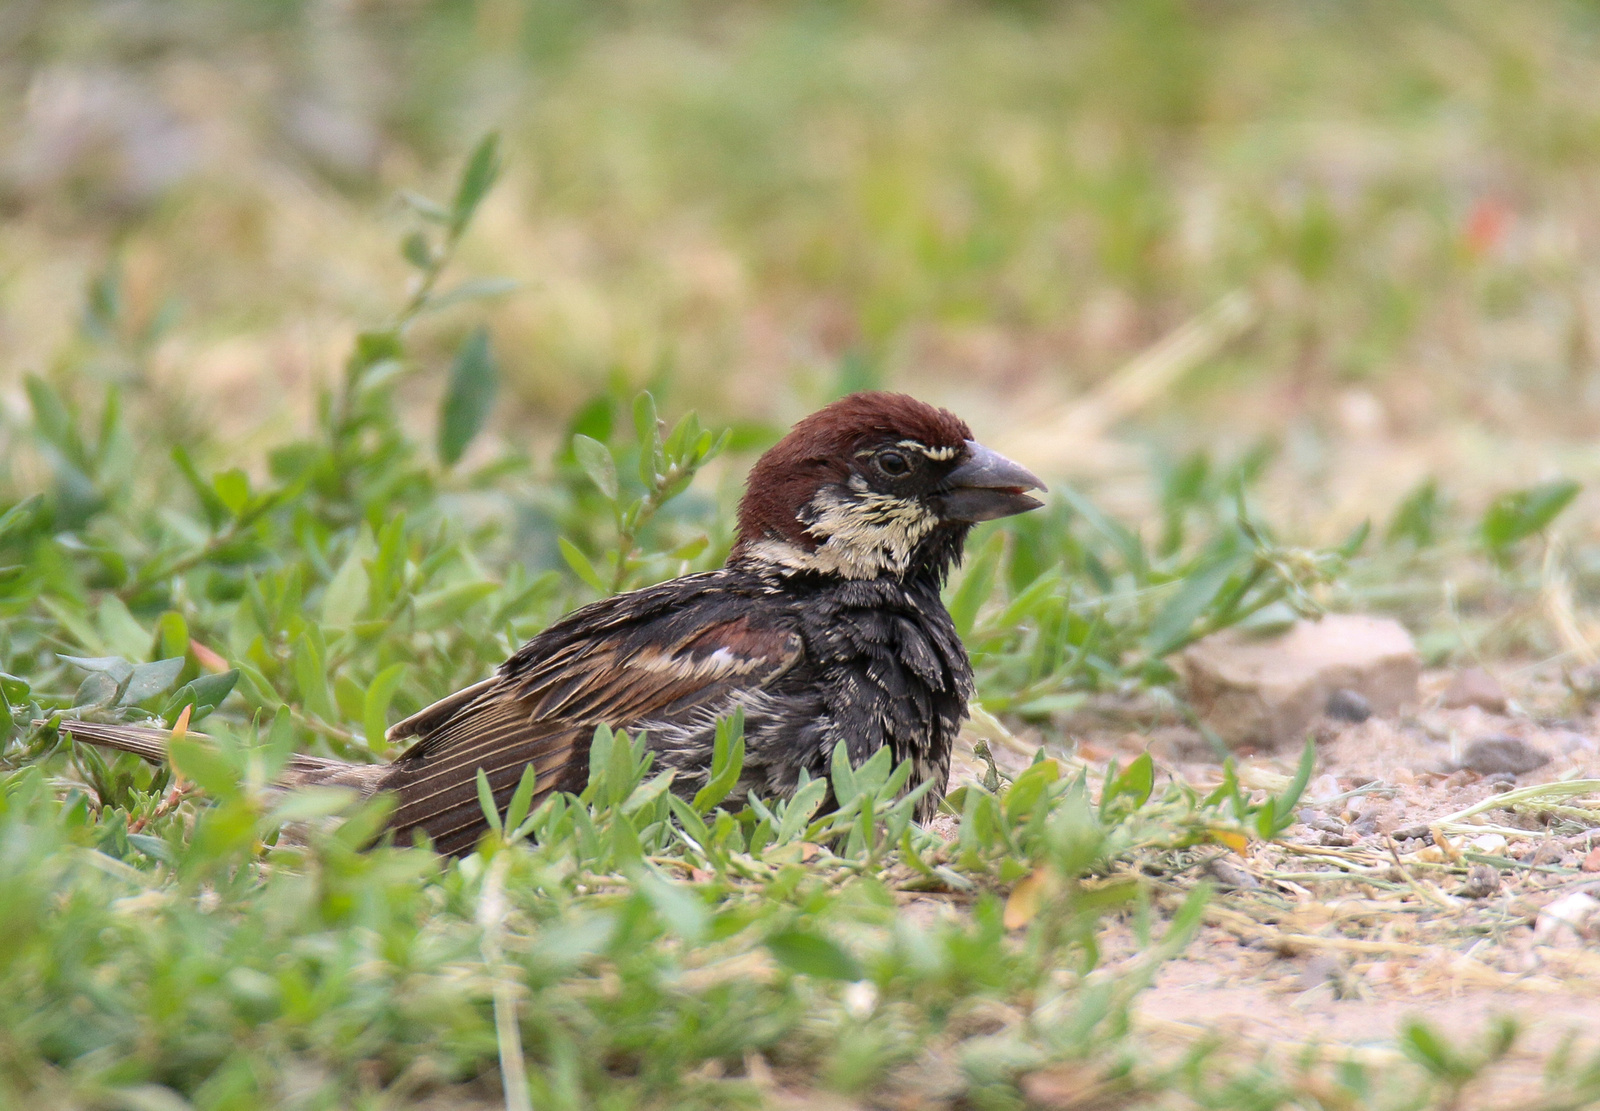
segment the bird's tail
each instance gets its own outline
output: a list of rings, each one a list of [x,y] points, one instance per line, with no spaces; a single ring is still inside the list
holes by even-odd
[[[164,762],[167,758],[168,741],[171,735],[169,730],[150,726],[114,725],[69,719],[59,722],[59,730],[77,740],[132,753],[153,762]],[[48,723],[43,719],[34,721],[35,726]],[[194,733],[190,736],[205,738],[206,734]]]
[[[289,789],[311,786],[335,786],[353,788],[364,797],[372,795],[389,766],[383,764],[361,764],[295,753],[290,759],[278,781],[279,786]],[[159,727],[128,725],[116,725],[67,719],[59,722],[59,730],[78,740],[132,753],[155,763],[166,763],[171,731]],[[187,736],[208,740],[208,735],[190,731]]]

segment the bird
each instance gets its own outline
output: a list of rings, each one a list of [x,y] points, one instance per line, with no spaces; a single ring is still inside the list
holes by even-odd
[[[856,766],[882,748],[913,764],[910,785],[933,784],[916,803],[915,820],[931,820],[947,787],[952,750],[974,691],[973,666],[939,593],[975,524],[1037,509],[1046,486],[1025,467],[980,444],[957,415],[904,394],[870,390],[845,396],[802,419],[752,466],[738,511],[736,539],[723,566],[597,600],[567,614],[528,641],[491,675],[392,725],[386,738],[408,746],[390,763],[362,764],[300,754],[289,761],[280,786],[334,785],[395,798],[387,822],[397,844],[428,843],[442,855],[468,855],[490,828],[477,789],[481,768],[502,814],[529,766],[536,772],[533,806],[555,791],[581,791],[588,778],[589,740],[599,725],[644,735],[657,766],[673,771],[672,789],[688,799],[709,780],[718,721],[742,711],[746,754],[731,800],[792,797],[802,777],[824,778],[839,745]],[[161,759],[166,730],[65,721],[58,728],[84,740]]]

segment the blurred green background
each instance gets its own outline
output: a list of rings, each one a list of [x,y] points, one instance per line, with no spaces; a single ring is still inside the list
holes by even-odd
[[[266,447],[307,421],[317,384],[334,375],[357,327],[383,316],[409,271],[393,247],[405,219],[398,189],[442,189],[479,133],[502,131],[507,172],[462,254],[466,270],[519,280],[488,312],[504,379],[495,432],[542,455],[604,384],[653,385],[671,408],[780,426],[848,386],[882,383],[958,408],[981,433],[1048,473],[1075,476],[1122,512],[1147,509],[1149,468],[1204,446],[1227,456],[1266,445],[1269,515],[1310,540],[1331,541],[1367,515],[1381,523],[1410,489],[1437,475],[1448,501],[1473,509],[1509,486],[1597,471],[1592,435],[1600,409],[1595,195],[1600,167],[1600,9],[1578,2],[1094,2],[662,3],[469,0],[12,0],[0,7],[0,383],[8,410],[23,412],[20,378],[82,357],[85,288],[112,263],[121,267],[121,337],[107,374],[134,374],[159,392],[175,437]],[[415,339],[443,365],[481,307],[434,316]],[[1115,377],[1155,348],[1156,364],[1144,386]],[[1086,415],[1078,401],[1099,383],[1111,404]],[[1188,347],[1158,347],[1192,321]]]

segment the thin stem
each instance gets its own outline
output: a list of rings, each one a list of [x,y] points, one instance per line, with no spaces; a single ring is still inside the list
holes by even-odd
[[[481,954],[493,983],[493,1003],[498,1051],[506,1111],[532,1111],[513,983],[504,975],[501,936],[506,910],[504,895],[505,876],[510,862],[510,852],[502,848],[493,858],[484,882],[477,911],[478,924],[483,931]]]

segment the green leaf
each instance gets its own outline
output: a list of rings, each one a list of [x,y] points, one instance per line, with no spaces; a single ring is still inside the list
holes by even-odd
[[[1059,766],[1055,760],[1045,759],[1033,764],[1014,780],[1003,801],[1005,813],[1013,821],[1020,820],[1030,812],[1048,787],[1059,779]]]
[[[174,683],[185,666],[186,660],[183,655],[150,663],[134,666],[121,700],[125,704],[135,704],[164,691]]]
[[[768,935],[766,945],[780,964],[793,972],[817,978],[847,981],[855,981],[862,978],[862,970],[854,958],[835,942],[819,935],[798,930],[785,930]]]
[[[360,332],[346,367],[347,375],[352,383],[358,382],[370,371],[384,364],[396,363],[402,358],[404,350],[401,338],[394,330]]]
[[[74,696],[72,708],[76,710],[96,709],[110,706],[117,700],[120,688],[118,682],[105,672],[91,672],[82,682]]]
[[[321,615],[324,623],[334,628],[346,628],[356,621],[367,606],[370,584],[366,563],[375,556],[375,544],[364,528],[362,534],[328,584],[322,600]]]
[[[1446,509],[1436,478],[1428,478],[1408,494],[1397,509],[1385,533],[1385,542],[1391,545],[1406,539],[1419,549],[1431,546],[1437,539]]]
[[[43,503],[43,495],[36,494],[18,502],[0,515],[0,539],[31,522],[37,511]]]
[[[425,271],[433,268],[435,264],[435,256],[427,237],[421,231],[413,230],[401,240],[401,253],[403,258],[417,268]]]
[[[639,445],[639,471],[640,477],[647,490],[654,488],[659,474],[664,470],[663,449],[660,430],[660,423],[654,398],[648,391],[643,391],[635,400],[633,411],[635,427]]]
[[[1131,762],[1128,767],[1114,778],[1103,791],[1100,809],[1102,816],[1109,814],[1117,800],[1124,799],[1132,800],[1132,810],[1140,807],[1148,800],[1153,790],[1154,778],[1153,760],[1148,752],[1143,752]]]
[[[704,814],[722,802],[738,783],[742,770],[745,751],[743,707],[737,707],[731,716],[719,719],[714,739],[712,770],[706,785],[697,792],[691,804],[696,813]]]
[[[334,835],[334,841],[353,851],[358,851],[371,845],[381,834],[395,805],[395,800],[392,794],[385,792],[371,797],[352,815],[342,823]]]
[[[1258,832],[1263,840],[1272,840],[1289,828],[1296,820],[1296,807],[1313,773],[1316,757],[1316,746],[1313,738],[1308,737],[1294,776],[1282,795],[1267,800],[1262,812],[1264,816],[1258,819]]]
[[[640,873],[636,882],[639,889],[666,925],[677,935],[692,945],[700,944],[709,932],[710,914],[705,903],[693,889],[684,885],[668,882],[647,869]]]
[[[1485,512],[1480,527],[1481,534],[1486,545],[1497,558],[1504,559],[1515,544],[1543,530],[1571,503],[1582,487],[1575,481],[1562,479],[1507,493],[1496,499]]]
[[[612,751],[616,739],[611,729],[603,723],[596,726],[591,739],[588,773],[587,795],[592,798],[599,793],[597,788],[603,786],[611,763]]]
[[[149,650],[153,641],[153,635],[131,613],[124,602],[114,594],[107,593],[101,599],[96,612],[96,621],[105,643],[111,650],[129,658],[143,657]]]
[[[419,628],[430,629],[438,628],[455,622],[481,601],[496,594],[500,589],[498,584],[491,582],[468,582],[438,590],[416,595],[413,604],[413,611],[417,618]]]
[[[1371,533],[1371,519],[1365,519],[1352,530],[1341,543],[1336,550],[1340,557],[1346,559],[1353,558],[1365,545]]]
[[[1244,553],[1230,553],[1216,559],[1185,577],[1179,589],[1155,619],[1145,640],[1145,651],[1153,657],[1162,657],[1183,646],[1189,639],[1195,622],[1221,591],[1232,574],[1250,557]]]
[[[236,769],[210,745],[191,736],[172,739],[169,746],[169,757],[175,770],[193,781],[208,794],[217,799],[225,799],[237,796],[239,789],[239,775]]]
[[[399,199],[405,204],[425,219],[435,223],[448,224],[451,212],[442,205],[427,197],[409,190],[402,190],[399,194]]]
[[[26,705],[31,695],[31,686],[26,680],[6,672],[0,671],[0,695],[12,706]]]
[[[250,492],[248,476],[240,468],[233,468],[216,474],[211,482],[219,500],[235,518],[242,515],[250,500]]]
[[[677,774],[676,770],[668,769],[635,787],[622,804],[622,811],[631,815],[651,805],[668,791]]]
[[[272,810],[267,820],[268,825],[275,826],[293,822],[307,822],[334,816],[347,810],[359,796],[353,789],[337,787],[305,787],[291,791]]]
[[[118,684],[129,678],[133,671],[133,665],[120,656],[80,657],[58,654],[58,658],[74,665],[85,671],[106,673]]]
[[[958,633],[964,640],[970,637],[980,608],[990,595],[1005,545],[1005,533],[996,530],[983,544],[975,558],[970,560],[959,584],[950,598],[948,609]]]
[[[558,537],[558,547],[564,560],[576,575],[584,582],[602,594],[610,593],[609,587],[584,554],[573,544],[564,537]]]
[[[829,785],[826,779],[818,778],[807,783],[796,792],[787,805],[775,839],[777,845],[787,844],[802,835],[827,796]]]
[[[502,830],[501,817],[493,796],[493,793],[484,769],[480,767],[477,771],[476,778],[477,795],[481,810],[490,828],[498,835]]]
[[[573,438],[573,449],[575,457],[586,474],[609,500],[616,501],[619,495],[618,477],[615,462],[609,449],[601,442],[583,434],[575,434]]]
[[[303,708],[326,721],[336,717],[325,664],[325,653],[319,628],[312,626],[296,640],[291,656],[292,669]]]
[[[438,433],[438,456],[447,467],[459,460],[470,443],[482,429],[491,411],[498,384],[497,371],[493,360],[487,327],[480,326],[471,333],[461,345],[451,370],[449,384],[441,404]]]
[[[73,415],[57,390],[42,378],[28,374],[23,382],[34,414],[34,428],[74,466],[80,468],[87,465],[87,452],[76,427]]]
[[[195,724],[206,716],[219,705],[233,689],[240,675],[238,668],[221,674],[203,674],[177,690],[160,714],[169,726],[174,725],[185,704],[192,706],[190,724]]]
[[[229,510],[210,483],[205,481],[184,446],[178,445],[171,450],[171,457],[198,500],[210,524],[215,528],[228,518]]]
[[[1411,1018],[1403,1022],[1400,1042],[1402,1051],[1441,1079],[1451,1083],[1461,1083],[1471,1078],[1477,1070],[1441,1039],[1431,1026],[1419,1019]]]
[[[487,277],[467,280],[446,291],[430,297],[424,307],[425,312],[434,313],[459,304],[490,299],[506,295],[519,289],[523,283],[516,279],[503,277]]]
[[[528,814],[536,787],[537,777],[534,765],[530,763],[524,767],[518,786],[508,806],[505,817],[505,830],[514,834],[522,825]]]
[[[451,209],[451,233],[458,236],[470,222],[483,198],[493,186],[500,172],[498,145],[500,136],[492,131],[480,141],[470,156],[459,181]]]
[[[379,751],[386,747],[387,713],[394,694],[404,680],[409,666],[404,663],[396,663],[378,673],[369,684],[363,700],[363,728],[369,748]]]
[[[174,610],[169,610],[158,619],[156,627],[157,651],[169,656],[186,656],[190,649],[190,637],[187,624],[182,614]]]
[[[842,809],[856,798],[860,793],[853,766],[850,760],[847,744],[841,741],[835,744],[831,755],[830,772],[836,803]]]

